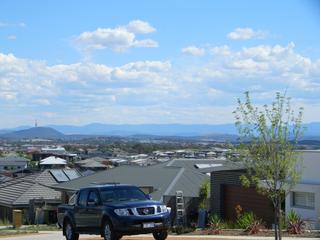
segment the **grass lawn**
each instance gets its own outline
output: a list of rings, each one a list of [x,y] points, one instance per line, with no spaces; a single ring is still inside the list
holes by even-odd
[[[25,235],[26,234],[38,233],[38,231],[36,230],[19,229],[18,229],[9,228],[5,229],[0,229],[0,237],[5,236],[19,235],[21,234]]]
[[[37,233],[40,231],[56,231],[61,230],[55,225],[23,225],[22,227],[18,229],[14,229],[12,226],[8,226],[4,228],[0,228],[0,237],[3,236],[8,236],[17,235],[24,234],[22,235],[29,234]]]

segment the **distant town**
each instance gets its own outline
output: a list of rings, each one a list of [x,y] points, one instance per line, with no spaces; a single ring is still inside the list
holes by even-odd
[[[241,205],[244,209],[253,211],[268,224],[272,224],[273,220],[272,207],[260,208],[258,203],[264,204],[267,200],[263,198],[254,191],[244,189],[239,181],[239,177],[245,170],[244,166],[238,161],[239,155],[234,147],[237,143],[226,142],[195,138],[147,136],[123,137],[91,136],[74,139],[60,139],[56,137],[50,139],[49,135],[58,132],[52,128],[36,127],[11,133],[19,135],[22,131],[25,136],[21,139],[17,138],[2,138],[0,146],[0,222],[9,223],[13,221],[12,211],[19,209],[23,211],[23,223],[40,224],[55,224],[57,220],[57,206],[62,203],[67,203],[74,193],[81,188],[95,184],[133,184],[139,186],[146,194],[150,194],[153,199],[162,201],[173,209],[172,223],[182,223],[186,226],[206,224],[199,223],[198,212],[201,190],[206,182],[211,182],[211,194],[204,202],[204,209],[218,213],[225,219],[233,219],[235,212],[225,209],[234,209],[234,198],[237,198],[237,205]],[[319,144],[301,144],[297,150],[302,151],[305,161],[311,161],[308,167],[317,166],[320,155]],[[318,227],[319,222],[315,219],[310,221],[314,228]],[[178,195],[183,198],[183,204],[177,204]],[[248,205],[247,196],[256,203]],[[294,206],[289,205],[285,207],[287,212]],[[218,191],[224,185],[224,194]],[[228,207],[221,205],[221,198]],[[246,196],[242,200],[237,197]],[[47,139],[44,133],[49,134]],[[314,173],[310,172],[308,178]],[[39,134],[40,138],[33,134]],[[296,195],[288,195],[289,198]]]

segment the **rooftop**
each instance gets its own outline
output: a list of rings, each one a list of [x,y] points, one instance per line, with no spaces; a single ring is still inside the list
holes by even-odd
[[[43,171],[43,172],[16,178],[10,180],[0,184],[0,205],[10,206],[14,206],[29,205],[30,200],[35,199],[46,199],[50,200],[55,199],[60,199],[61,193],[50,188],[49,186],[53,185],[57,183],[53,177],[48,170]]]
[[[53,188],[58,190],[73,191],[79,190],[80,188],[87,187],[93,184],[118,183],[125,184],[132,184],[141,187],[152,186],[155,190],[151,193],[152,199],[160,200],[165,195],[169,196],[171,195],[175,195],[176,190],[181,190],[184,192],[184,196],[193,197],[198,197],[199,186],[206,180],[210,178],[206,175],[192,169],[174,166],[167,166],[167,163],[145,167],[129,165],[120,166],[112,169],[103,171],[87,176],[53,186]]]

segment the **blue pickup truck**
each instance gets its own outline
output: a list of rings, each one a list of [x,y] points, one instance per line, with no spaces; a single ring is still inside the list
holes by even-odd
[[[156,240],[166,240],[168,233],[168,229],[170,225],[170,208],[168,208],[160,202],[154,201],[136,186],[128,185],[101,185],[84,188],[79,190],[68,204],[58,206],[58,224],[63,228],[63,234],[67,240],[79,240],[79,234],[93,234],[100,235],[106,240],[118,240],[124,235],[131,235],[148,233],[152,233]]]

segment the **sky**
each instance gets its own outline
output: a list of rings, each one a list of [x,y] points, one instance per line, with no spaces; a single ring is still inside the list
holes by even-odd
[[[120,124],[167,123],[198,124],[217,124],[234,122],[233,110],[235,110],[238,98],[243,98],[244,91],[249,91],[255,105],[269,104],[279,91],[291,97],[294,108],[304,107],[304,122],[320,122],[320,2],[316,0],[266,0],[256,1],[172,0],[150,1],[146,0],[82,1],[74,0],[36,1],[0,0],[0,107],[1,111],[0,128],[14,127],[20,125],[32,125],[37,118],[39,125],[56,124],[66,124],[81,125],[95,122]]]

